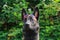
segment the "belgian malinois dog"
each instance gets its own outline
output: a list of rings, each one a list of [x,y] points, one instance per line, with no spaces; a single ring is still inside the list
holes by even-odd
[[[21,40],[39,40],[39,25],[38,21],[39,15],[39,10],[37,6],[34,10],[33,14],[27,14],[25,10],[26,9],[22,9],[22,19],[24,23],[23,30],[23,39]]]

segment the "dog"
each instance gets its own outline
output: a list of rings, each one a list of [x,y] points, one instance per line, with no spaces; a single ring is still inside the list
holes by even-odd
[[[23,29],[23,36],[22,40],[39,40],[39,25],[38,21],[39,17],[39,11],[38,7],[35,7],[33,14],[27,14],[25,10],[26,9],[22,9],[22,19],[24,24]]]

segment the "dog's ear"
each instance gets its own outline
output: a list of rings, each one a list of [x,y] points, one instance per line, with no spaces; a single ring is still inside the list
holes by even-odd
[[[34,13],[33,13],[37,20],[38,20],[39,16],[39,10],[37,6],[34,10]]]
[[[22,10],[22,20],[24,20],[25,19],[27,14],[24,8]]]

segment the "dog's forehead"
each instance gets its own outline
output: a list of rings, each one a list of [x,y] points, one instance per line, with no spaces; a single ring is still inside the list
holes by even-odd
[[[32,18],[36,17],[32,14],[29,15],[29,14],[25,15],[24,17],[28,18],[26,17],[32,17]]]
[[[37,21],[36,17],[32,14],[28,16],[31,17],[32,17],[33,20],[36,21]]]
[[[25,18],[30,18],[30,17],[35,21],[37,21],[36,17],[32,14],[28,14],[23,17]]]
[[[28,17],[30,17],[34,18],[34,15],[30,14],[32,15],[28,15]]]

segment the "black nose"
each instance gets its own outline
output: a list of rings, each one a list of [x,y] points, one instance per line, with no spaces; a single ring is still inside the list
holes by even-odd
[[[28,27],[29,25],[30,24],[26,24],[24,25]]]

